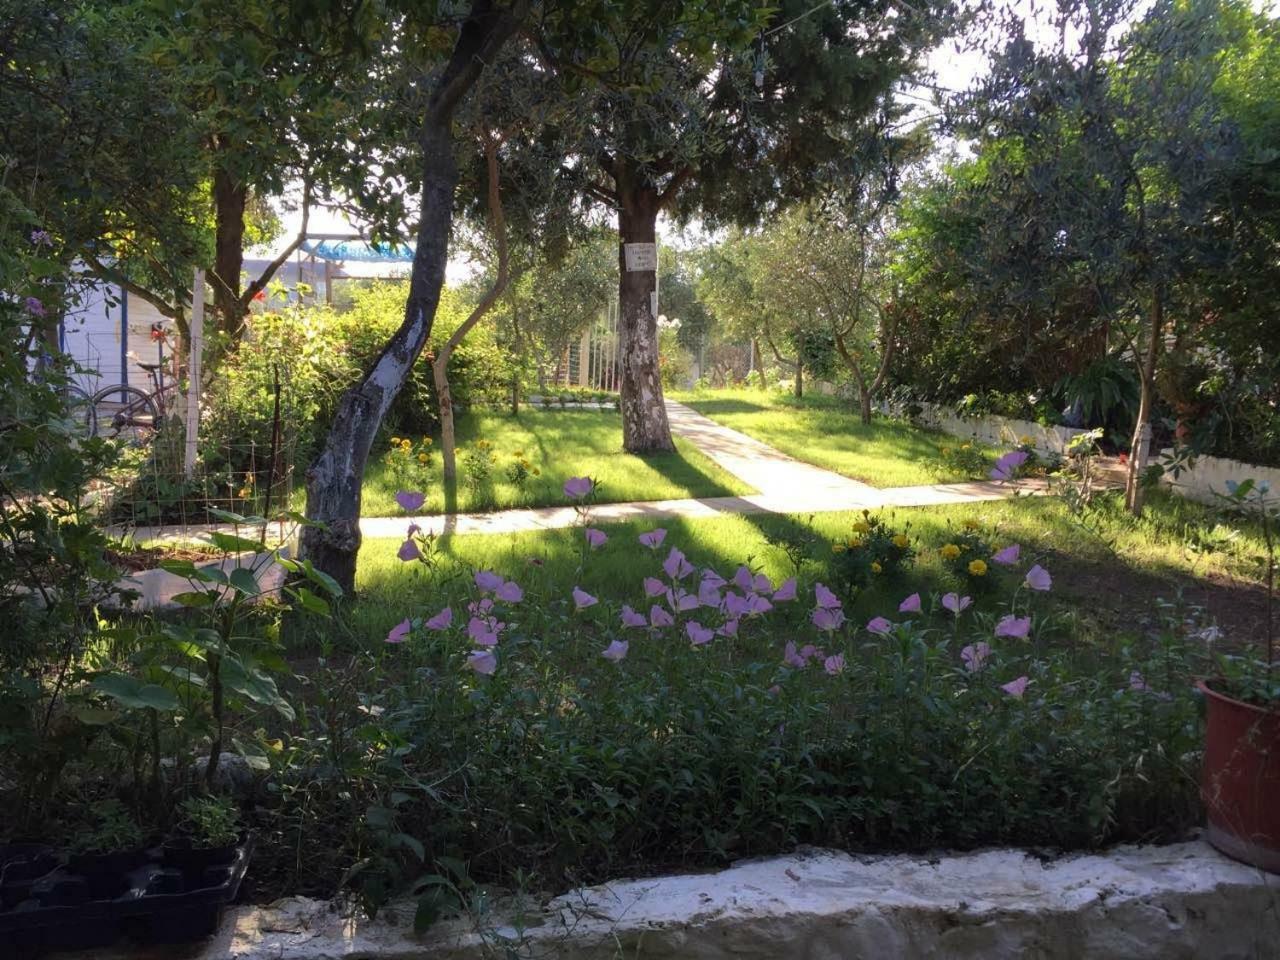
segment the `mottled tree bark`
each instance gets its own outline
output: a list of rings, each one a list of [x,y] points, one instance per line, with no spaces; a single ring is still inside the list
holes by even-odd
[[[230,340],[237,338],[243,323],[245,308],[240,296],[240,282],[244,256],[245,213],[248,195],[247,185],[234,180],[228,172],[222,169],[215,169],[212,189],[215,217],[215,252],[213,269],[208,275],[212,286],[219,330]]]
[[[1126,505],[1130,512],[1136,516],[1141,515],[1145,498],[1145,490],[1142,483],[1149,453],[1150,441],[1150,419],[1154,396],[1155,371],[1163,335],[1164,306],[1162,291],[1157,287],[1153,296],[1150,326],[1150,335],[1145,356],[1142,361],[1140,371],[1140,402],[1131,443],[1125,493]]]

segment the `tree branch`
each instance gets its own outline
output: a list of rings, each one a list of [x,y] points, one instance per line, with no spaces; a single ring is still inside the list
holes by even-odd
[[[694,174],[693,166],[685,166],[673,174],[658,198],[658,209],[663,210],[672,202],[681,186]]]
[[[154,306],[162,315],[171,319],[178,320],[182,313],[181,308],[166,301],[159,295],[130,280],[120,271],[103,263],[100,259],[85,249],[81,254],[83,260],[90,267],[93,274],[101,279],[117,285],[127,292]]]
[[[238,307],[242,316],[248,309],[248,305],[259,292],[264,289],[277,272],[306,239],[308,229],[309,213],[311,202],[312,184],[310,180],[306,180],[303,185],[302,218],[299,232],[292,242],[273,260],[267,265],[257,279],[250,283],[239,297]]]

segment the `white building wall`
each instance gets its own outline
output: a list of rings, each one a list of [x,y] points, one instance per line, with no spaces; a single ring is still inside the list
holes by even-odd
[[[124,383],[147,389],[151,386],[149,375],[138,366],[139,361],[156,362],[161,356],[161,347],[151,340],[152,325],[158,323],[169,330],[172,322],[143,300],[128,295],[118,287],[103,284],[86,286],[79,305],[68,313],[64,320],[61,341],[62,350],[85,371],[75,377],[80,387],[91,394],[105,386]]]

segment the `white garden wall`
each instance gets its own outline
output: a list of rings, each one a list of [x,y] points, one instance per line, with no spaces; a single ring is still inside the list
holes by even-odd
[[[1227,481],[1239,482],[1251,478],[1257,483],[1269,482],[1272,497],[1280,498],[1280,468],[1253,465],[1231,459],[1203,456],[1196,459],[1192,468],[1181,470],[1176,477],[1167,471],[1162,477],[1162,482],[1184,497],[1206,503],[1220,503],[1219,495],[1227,492]],[[1172,449],[1161,450],[1163,460],[1172,456]]]
[[[922,412],[918,420],[925,425],[957,437],[976,440],[999,447],[1014,447],[1026,436],[1040,452],[1064,454],[1071,439],[1087,431],[1083,429],[1059,426],[1043,426],[1032,421],[996,416],[960,417],[950,407],[921,401]],[[882,402],[879,406],[882,411],[892,416],[905,417],[905,405]]]

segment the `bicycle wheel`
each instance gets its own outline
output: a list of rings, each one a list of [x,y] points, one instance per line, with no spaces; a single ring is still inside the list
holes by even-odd
[[[157,408],[151,396],[137,387],[117,385],[104,388],[96,393],[93,398],[98,435],[110,439],[119,439],[134,445],[143,445],[150,441],[160,424]]]
[[[66,397],[68,417],[74,425],[77,433],[82,438],[91,438],[97,434],[97,418],[93,399],[87,392],[76,386],[71,385],[66,387]]]

